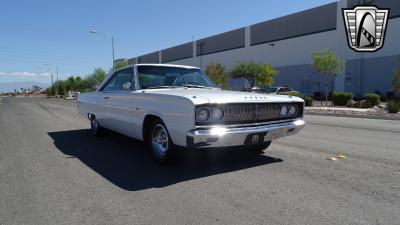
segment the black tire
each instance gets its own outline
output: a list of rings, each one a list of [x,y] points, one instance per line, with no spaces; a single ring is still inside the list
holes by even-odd
[[[257,153],[264,153],[265,150],[270,146],[271,142],[272,141],[267,141],[269,142],[265,142],[261,144],[255,145],[251,147],[252,151],[253,151]]]
[[[156,119],[152,124],[149,130],[149,132],[147,136],[147,140],[149,148],[153,157],[156,162],[163,164],[171,162],[172,156],[174,152],[174,145],[171,139],[167,129],[165,125],[160,119]]]
[[[104,133],[104,128],[100,126],[100,125],[96,119],[96,118],[93,114],[90,119],[91,132],[94,136],[98,137],[103,135],[102,134]]]

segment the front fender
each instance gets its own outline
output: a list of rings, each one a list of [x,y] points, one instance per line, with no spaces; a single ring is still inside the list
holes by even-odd
[[[148,115],[153,115],[158,117],[164,122],[172,140],[175,145],[186,147],[187,146],[186,139],[186,133],[194,128],[195,112],[195,107],[193,103],[188,99],[184,97],[172,96],[166,96],[150,94],[144,94],[138,97],[137,101],[139,108],[143,110],[143,115],[141,127],[141,133],[143,130],[143,126],[144,118]],[[143,132],[141,136],[143,138]]]

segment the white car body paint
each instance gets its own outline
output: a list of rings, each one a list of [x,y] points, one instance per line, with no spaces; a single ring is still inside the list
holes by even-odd
[[[227,91],[216,88],[211,88],[205,89],[197,88],[177,87],[177,88],[109,91],[100,91],[100,88],[93,92],[78,95],[77,106],[79,113],[86,117],[90,114],[94,114],[97,120],[101,126],[139,140],[143,140],[143,124],[144,120],[147,115],[154,115],[160,118],[165,124],[173,142],[179,146],[187,146],[186,134],[195,128],[195,109],[196,105],[217,104],[242,103],[262,103],[305,102],[301,99],[296,97],[254,93],[230,91]],[[191,67],[174,65],[158,64],[139,64],[146,65],[189,68],[197,68]],[[136,71],[136,64],[133,68],[135,72],[135,84],[138,89]],[[106,83],[111,77],[112,74],[107,76],[100,87]]]

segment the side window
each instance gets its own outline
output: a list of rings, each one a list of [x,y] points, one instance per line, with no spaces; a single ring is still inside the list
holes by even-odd
[[[120,71],[113,75],[113,76],[106,84],[103,88],[102,91],[108,91],[123,90],[123,84],[127,82],[132,82],[132,70],[130,69],[128,70],[126,70]]]

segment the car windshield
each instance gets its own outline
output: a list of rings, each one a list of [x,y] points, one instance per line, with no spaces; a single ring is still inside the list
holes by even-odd
[[[217,87],[200,69],[192,68],[173,67],[161,66],[137,66],[139,85],[141,89],[148,89],[163,88],[178,87],[201,88],[215,88]]]

